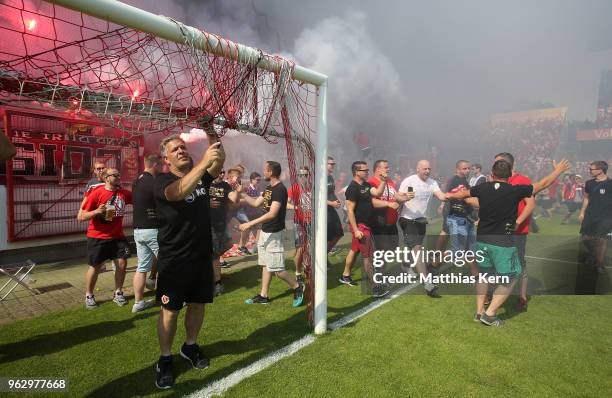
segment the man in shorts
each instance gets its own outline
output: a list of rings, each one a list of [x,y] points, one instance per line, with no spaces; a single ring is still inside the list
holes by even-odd
[[[235,206],[239,201],[239,193],[242,187],[238,184],[235,191],[223,178],[225,173],[222,169],[218,177],[210,184],[210,209],[211,229],[212,239],[213,265],[215,281],[214,293],[216,297],[224,292],[224,287],[221,276],[221,263],[220,256],[228,250],[231,246],[231,236],[228,232],[227,227],[227,218],[228,210],[231,206]]]
[[[273,274],[287,283],[293,291],[293,298],[292,307],[298,307],[303,303],[304,295],[304,285],[300,283],[285,269],[284,258],[284,242],[285,220],[288,198],[288,193],[286,188],[280,180],[282,170],[280,163],[273,161],[267,161],[264,168],[264,179],[270,183],[265,189],[261,196],[255,199],[246,196],[242,196],[250,206],[257,207],[263,206],[265,213],[256,219],[240,225],[240,230],[244,231],[258,224],[262,224],[258,245],[258,263],[262,268],[262,281],[260,293],[245,301],[246,304],[266,304],[270,303],[269,290]]]
[[[579,217],[581,224],[580,232],[582,236],[583,241],[592,255],[590,262],[594,265],[599,273],[605,273],[605,257],[607,246],[608,235],[612,232],[612,180],[607,176],[608,164],[604,161],[595,161],[589,165],[589,171],[592,178],[585,184],[583,201]]]
[[[506,301],[522,271],[521,263],[519,259],[514,234],[518,212],[518,204],[522,199],[536,194],[549,186],[564,172],[569,169],[569,164],[565,159],[556,164],[553,172],[538,182],[532,185],[512,185],[507,182],[512,174],[512,165],[504,160],[497,160],[494,164],[492,170],[492,181],[464,190],[445,194],[449,200],[464,200],[470,198],[478,198],[480,220],[478,225],[476,250],[477,264],[480,273],[486,276],[503,276],[509,278],[509,283],[499,283],[494,292],[492,301],[485,311],[485,298],[488,286],[488,282],[477,279],[476,290],[477,297],[476,313],[474,319],[490,326],[502,326],[503,322],[497,315],[497,309]]]
[[[298,176],[298,182],[290,187],[288,191],[288,203],[287,208],[294,211],[294,238],[295,250],[294,261],[296,269],[296,280],[300,283],[304,283],[303,268],[303,258],[305,242],[312,225],[312,194],[309,181],[310,175],[310,171],[308,166],[302,166],[299,171]]]
[[[403,204],[401,209],[399,223],[404,235],[404,242],[405,246],[416,254],[420,253],[423,248],[423,243],[426,232],[426,226],[428,222],[426,214],[430,198],[435,195],[440,201],[445,201],[446,197],[435,180],[430,177],[431,173],[431,167],[429,161],[425,160],[420,160],[417,164],[416,174],[411,175],[402,181],[399,191],[402,193],[414,192],[415,198]],[[423,284],[426,292],[429,297],[436,298],[440,297],[437,291],[437,287],[433,283],[427,282]],[[413,266],[416,268],[417,272],[425,276],[428,274],[427,266],[421,261],[421,255],[418,255],[416,262]]]
[[[351,249],[346,257],[344,270],[339,280],[343,284],[350,286],[356,285],[350,275],[358,253],[362,254],[364,270],[370,283],[373,284],[372,293],[374,297],[383,297],[389,293],[388,287],[383,284],[374,284],[374,274],[372,257],[374,249],[372,230],[374,209],[390,208],[396,210],[400,207],[396,201],[384,201],[376,198],[381,196],[387,185],[387,179],[386,170],[380,173],[381,181],[376,189],[367,182],[369,169],[365,161],[355,161],[351,167],[353,178],[346,191],[346,200],[349,223],[352,234]]]
[[[199,349],[197,339],[204,319],[205,303],[213,303],[214,287],[214,273],[212,265],[212,244],[209,199],[210,184],[219,175],[226,157],[215,135],[209,133],[208,138],[209,145],[201,160],[195,164],[187,150],[185,142],[177,135],[168,136],[160,143],[160,153],[169,167],[169,173],[157,176],[155,187],[155,201],[157,212],[161,221],[158,234],[159,253],[158,258],[158,278],[156,298],[162,303],[158,325],[158,334],[161,354],[156,366],[156,386],[163,389],[172,388],[174,381],[171,348],[176,331],[179,312],[186,303],[187,308],[185,318],[186,339],[180,350],[180,355],[188,361],[193,368],[203,369],[208,367],[210,362]]]
[[[122,306],[127,304],[127,300],[124,296],[122,290],[126,273],[127,260],[130,256],[129,245],[124,235],[122,222],[127,204],[132,204],[132,192],[120,188],[120,175],[117,169],[107,168],[102,176],[105,183],[91,190],[87,196],[78,216],[80,221],[89,221],[87,235],[88,269],[86,273],[86,290],[85,305],[87,309],[93,309],[98,306],[93,293],[100,269],[104,262],[108,260],[115,260],[116,267],[115,274],[115,291],[112,299],[117,305]]]
[[[374,210],[374,218],[372,227],[375,249],[385,251],[393,251],[399,246],[399,238],[397,226],[398,214],[397,209],[387,207]],[[392,178],[382,176],[388,176],[389,172],[389,165],[387,160],[382,159],[374,162],[374,175],[366,181],[374,188],[378,188],[386,177],[386,186],[378,199],[388,202],[396,202],[401,205],[414,197],[414,192],[401,194],[397,190],[398,188]],[[380,272],[384,272],[381,266]]]
[[[532,214],[536,206],[536,200],[534,196],[522,198],[518,205],[518,215],[516,220],[515,235],[515,241],[518,252],[518,256],[521,263],[522,272],[519,284],[519,299],[516,307],[518,311],[526,311],[528,303],[527,289],[528,285],[528,278],[526,257],[526,244],[532,220]],[[503,152],[495,155],[495,161],[500,160],[504,160],[512,166],[512,174],[507,182],[512,185],[531,185],[531,179],[517,171],[514,167],[515,163],[513,154],[507,152]],[[492,291],[488,298],[492,298]]]
[[[144,310],[154,305],[154,301],[144,301],[144,291],[147,280],[147,273],[152,272],[152,268],[156,267],[157,258],[159,249],[157,239],[159,220],[156,212],[154,191],[155,185],[155,177],[161,173],[161,158],[154,153],[145,157],[145,168],[143,172],[134,182],[132,187],[134,215],[133,219],[134,233],[138,262],[133,281],[135,300],[132,310],[133,314]]]

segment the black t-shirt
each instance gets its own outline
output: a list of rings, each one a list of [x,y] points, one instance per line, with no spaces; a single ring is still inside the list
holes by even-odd
[[[184,270],[200,267],[210,266],[212,258],[211,231],[209,208],[209,190],[213,177],[206,171],[201,180],[192,193],[187,196],[184,200],[171,202],[166,199],[164,191],[167,186],[180,178],[172,173],[163,174],[155,178],[155,201],[157,212],[161,222],[158,232],[158,242],[159,246],[158,263],[159,270],[178,275]]]
[[[213,181],[210,186],[210,207],[211,223],[214,228],[219,229],[223,229],[227,224],[228,197],[232,189],[229,183],[225,181],[217,182]]]
[[[100,181],[98,178],[94,177],[88,181],[85,188],[85,192],[87,192],[91,189],[99,185],[104,185],[104,181]]]
[[[145,172],[134,181],[132,188],[133,202],[133,222],[134,228],[145,229],[156,229],[159,225],[159,221],[156,209],[154,192],[155,186],[155,178],[152,174]]]
[[[335,193],[335,183],[334,179],[332,175],[328,175],[327,182],[327,200],[330,201],[334,201],[338,200],[338,199]]]
[[[505,182],[496,181],[492,181],[470,188],[470,196],[478,198],[480,207],[479,214],[480,219],[477,232],[479,242],[508,247],[514,246],[514,235],[516,219],[518,215],[518,203],[524,198],[532,196],[533,192],[533,185],[511,185]]]
[[[288,193],[286,187],[280,182],[273,186],[268,185],[262,194],[264,198],[263,210],[268,213],[273,201],[280,202],[281,206],[279,211],[274,219],[262,224],[262,231],[269,233],[278,232],[285,229],[285,221],[288,198]]]
[[[598,182],[594,178],[586,182],[584,192],[588,194],[589,203],[585,213],[585,217],[601,218],[605,218],[609,219],[612,218],[612,179],[606,179],[608,180]]]
[[[450,200],[449,205],[449,209],[448,216],[466,217],[471,214],[472,210],[472,206],[468,205],[465,201],[461,200]],[[454,189],[458,187],[462,186],[466,189],[470,188],[467,178],[454,175],[449,182],[447,188],[448,192],[450,192]]]
[[[345,195],[347,200],[354,202],[356,203],[354,212],[357,224],[364,224],[367,226],[372,226],[372,217],[374,213],[374,208],[372,204],[372,197],[370,191],[372,187],[369,183],[365,182],[361,185],[353,180],[348,186]]]

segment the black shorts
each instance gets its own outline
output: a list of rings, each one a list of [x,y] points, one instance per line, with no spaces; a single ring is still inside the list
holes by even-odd
[[[514,235],[516,247],[517,247],[518,255],[522,268],[523,272],[524,275],[526,272],[526,260],[525,256],[526,254],[526,250],[527,234],[517,234],[515,235]]]
[[[374,241],[374,246],[376,250],[383,250],[387,251],[394,250],[399,246],[399,238],[396,224],[391,225],[382,225],[373,227],[372,230]]]
[[[130,250],[128,242],[125,238],[115,239],[100,239],[87,237],[87,245],[88,265],[95,266],[101,264],[108,260],[121,259],[128,259],[130,256]]]
[[[177,311],[181,309],[185,303],[212,303],[214,294],[214,274],[211,261],[207,263],[203,262],[198,264],[181,265],[179,269],[170,265],[160,267],[157,279],[156,299],[160,301],[162,306],[167,309]]]
[[[568,209],[568,212],[571,214],[579,210],[582,205],[582,204],[578,202],[568,201],[563,202],[565,203]]]
[[[329,206],[327,207],[328,211],[327,214],[328,218],[327,223],[327,238],[328,242],[337,239],[341,238],[344,234],[341,222],[337,212],[335,208]]]
[[[595,217],[590,215],[586,215],[581,225],[580,234],[592,237],[605,238],[609,235],[612,230],[612,218],[608,217]]]
[[[426,223],[418,222],[417,221],[404,218],[399,218],[399,224],[403,232],[404,238],[404,243],[410,250],[415,246],[422,246],[426,232]]]

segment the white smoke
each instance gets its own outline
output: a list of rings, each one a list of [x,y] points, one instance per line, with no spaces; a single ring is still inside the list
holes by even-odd
[[[356,11],[348,11],[344,16],[327,18],[314,27],[303,31],[295,41],[294,54],[298,63],[329,76],[328,97],[328,110],[330,142],[338,144],[352,141],[352,135],[358,132],[370,133],[371,140],[380,135],[397,134],[402,127],[401,118],[406,112],[406,99],[401,90],[399,74],[388,58],[382,53],[365,28],[366,14]]]

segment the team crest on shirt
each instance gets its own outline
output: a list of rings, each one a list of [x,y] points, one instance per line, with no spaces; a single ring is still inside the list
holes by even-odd
[[[495,183],[494,185],[494,189],[497,190],[500,188],[500,184],[499,183]]]
[[[601,188],[599,191],[601,195],[604,195],[606,191],[606,190],[605,188]]]
[[[196,197],[204,196],[207,194],[205,189],[202,185],[201,181],[199,181],[197,186],[192,193],[189,194],[184,200],[188,203],[192,203],[198,198]]]
[[[164,295],[161,298],[161,300],[162,304],[166,305],[168,304],[170,300],[168,296]]]

